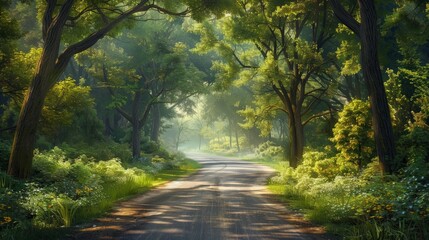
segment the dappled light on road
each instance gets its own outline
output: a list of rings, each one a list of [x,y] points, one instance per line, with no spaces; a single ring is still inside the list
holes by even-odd
[[[122,203],[109,216],[100,219],[90,227],[83,229],[76,235],[76,239],[214,239],[326,239],[321,229],[310,225],[304,222],[298,217],[285,209],[282,205],[273,202],[265,188],[265,182],[268,177],[273,174],[273,170],[256,164],[222,157],[215,157],[199,154],[191,154],[190,156],[202,164],[203,168],[197,173],[190,177],[169,183],[158,189],[144,195]]]

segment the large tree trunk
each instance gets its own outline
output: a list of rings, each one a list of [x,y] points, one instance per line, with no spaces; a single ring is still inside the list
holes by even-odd
[[[363,73],[367,86],[369,92],[371,105],[373,126],[375,137],[377,152],[383,173],[392,173],[392,166],[394,162],[395,152],[394,138],[393,131],[388,103],[378,60],[377,45],[378,30],[377,29],[377,18],[375,10],[374,1],[363,0],[359,0],[361,20],[361,61]]]
[[[290,167],[295,168],[298,166],[302,159],[304,147],[304,134],[303,127],[300,116],[296,116],[298,115],[292,111],[290,114],[289,112],[289,151],[290,151],[289,155],[289,159]]]
[[[133,120],[132,125],[132,138],[131,142],[132,148],[132,155],[134,160],[139,159],[140,157],[141,148],[140,141],[141,137],[140,139],[141,134],[140,131],[141,130],[139,122],[137,117],[137,119]]]
[[[39,120],[41,116],[44,102],[48,92],[53,86],[67,65],[70,58],[64,58],[61,64],[57,64],[57,60],[60,44],[60,42],[63,26],[74,0],[69,0],[63,7],[60,12],[56,21],[49,29],[44,31],[44,42],[43,51],[37,66],[36,72],[23,102],[19,116],[9,159],[8,174],[15,177],[22,178],[26,178],[30,175],[34,148],[36,140],[36,132]]]
[[[33,152],[36,140],[36,131],[42,111],[45,98],[50,87],[46,82],[52,81],[52,79],[47,79],[38,74],[33,80],[32,86],[30,88],[24,99],[20,113],[11,150],[8,169],[8,174],[20,178],[26,178],[30,175],[31,171]]]
[[[395,148],[393,131],[389,109],[378,58],[377,45],[378,39],[377,18],[374,0],[359,0],[360,13],[361,23],[357,22],[352,15],[347,12],[338,0],[330,0],[331,4],[338,19],[350,29],[359,37],[361,44],[361,64],[364,77],[370,98],[374,134],[378,157],[383,173],[392,173],[393,169],[395,153]]]
[[[133,159],[136,159],[135,160],[140,158],[141,147],[140,143],[141,131],[141,127],[142,125],[140,119],[140,112],[139,110],[141,106],[140,105],[142,95],[141,91],[136,91],[133,101],[132,106],[132,116],[131,114],[132,119],[131,124],[132,122],[132,141],[131,139],[132,151]]]
[[[158,144],[159,140],[159,135],[161,124],[160,107],[157,103],[156,105],[152,107],[151,112],[152,110],[152,120],[151,137],[151,141],[157,142]]]

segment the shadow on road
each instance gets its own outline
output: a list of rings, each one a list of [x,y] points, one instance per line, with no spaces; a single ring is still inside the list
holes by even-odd
[[[188,178],[172,182],[159,189],[150,192],[144,195],[122,203],[110,215],[99,219],[90,227],[79,230],[73,239],[201,239],[207,240],[212,239],[327,239],[321,228],[311,226],[289,212],[280,205],[271,201],[269,195],[264,186],[265,179],[272,174],[272,170],[252,163],[202,155],[193,157],[204,166],[198,173]]]

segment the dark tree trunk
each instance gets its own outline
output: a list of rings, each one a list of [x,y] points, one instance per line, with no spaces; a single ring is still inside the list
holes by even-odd
[[[289,135],[289,157],[289,163],[292,168],[296,168],[300,163],[302,159],[304,148],[304,124],[302,121],[301,110],[304,97],[304,93],[297,90],[299,89],[290,89],[290,97],[285,87],[279,81],[280,89],[274,85],[272,87],[283,103],[284,111],[287,115]],[[304,81],[295,81],[301,83]],[[304,84],[300,87],[304,88]]]
[[[295,168],[298,166],[302,159],[304,147],[304,135],[303,126],[300,118],[301,117],[296,114],[292,114],[295,116],[291,116],[288,118],[289,122],[289,152],[290,150],[289,157],[290,167]]]
[[[237,125],[235,128],[235,136],[237,148],[237,151],[240,152],[240,148],[239,139]]]
[[[161,125],[160,106],[157,104],[153,106],[151,110],[152,110],[152,120],[151,137],[151,141],[157,142],[158,144],[159,140],[159,134]]]
[[[43,85],[42,78],[41,76],[37,76],[33,81],[33,85],[25,96],[19,117],[11,150],[8,169],[8,174],[20,178],[26,178],[30,175],[31,171],[34,146],[36,141],[36,131],[41,115],[45,97],[46,97],[49,87]]]
[[[379,63],[378,61],[377,44],[378,31],[377,28],[377,17],[374,4],[374,1],[363,0],[359,0],[361,20],[361,61],[363,73],[366,82],[370,97],[373,127],[374,130],[377,153],[383,172],[388,174],[393,172],[392,166],[394,162],[395,152],[395,148],[393,131],[388,103]]]
[[[132,122],[132,138],[131,142],[132,148],[132,155],[135,160],[140,158],[141,147],[140,142],[141,132],[140,115],[140,111],[139,111],[142,94],[141,91],[136,91],[133,101],[132,106],[132,116],[131,114],[132,119],[131,124]]]
[[[374,134],[378,157],[383,173],[388,174],[393,172],[394,158],[396,153],[395,148],[393,131],[389,108],[378,59],[377,45],[378,39],[377,18],[374,0],[359,0],[360,13],[361,23],[357,22],[344,8],[338,0],[330,0],[331,4],[338,19],[350,29],[358,36],[361,43],[361,64],[364,77],[370,99]]]
[[[141,135],[140,130],[141,130],[139,122],[137,117],[136,121],[133,121],[132,124],[132,138],[131,142],[132,148],[132,153],[133,159],[137,160],[138,159],[140,158],[141,147],[140,142],[140,138]]]
[[[55,21],[52,21],[49,10],[53,11],[54,7],[54,1],[49,1],[45,15],[44,22],[50,22],[49,26],[43,25],[50,29],[44,29],[43,33],[44,42],[43,51],[37,66],[35,74],[30,87],[24,99],[19,116],[9,159],[8,174],[15,177],[22,178],[30,177],[34,148],[36,140],[36,133],[39,120],[41,116],[44,102],[48,92],[53,86],[65,69],[71,57],[64,56],[63,61],[57,61],[63,27],[67,18],[69,12],[74,2],[73,0],[69,0],[64,3]]]
[[[232,149],[232,123],[231,119],[228,119],[229,129],[229,148]]]

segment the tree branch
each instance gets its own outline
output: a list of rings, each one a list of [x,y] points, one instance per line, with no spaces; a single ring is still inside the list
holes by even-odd
[[[329,0],[334,11],[334,13],[339,20],[339,21],[345,25],[351,30],[360,38],[360,25],[352,15],[344,9],[343,5],[337,0]]]
[[[58,0],[47,0],[47,6],[43,17],[42,28],[43,40],[46,40],[48,30],[51,26],[52,21],[53,17],[53,13],[55,9],[57,1]]]
[[[133,122],[131,115],[130,115],[121,108],[120,107],[116,107],[118,108],[115,108],[119,113],[131,123]]]
[[[322,117],[327,115],[331,114],[331,111],[323,111],[325,112],[321,112],[317,114],[315,114],[311,116],[306,120],[304,121],[302,125],[304,126],[310,122],[312,120],[316,118]]]

